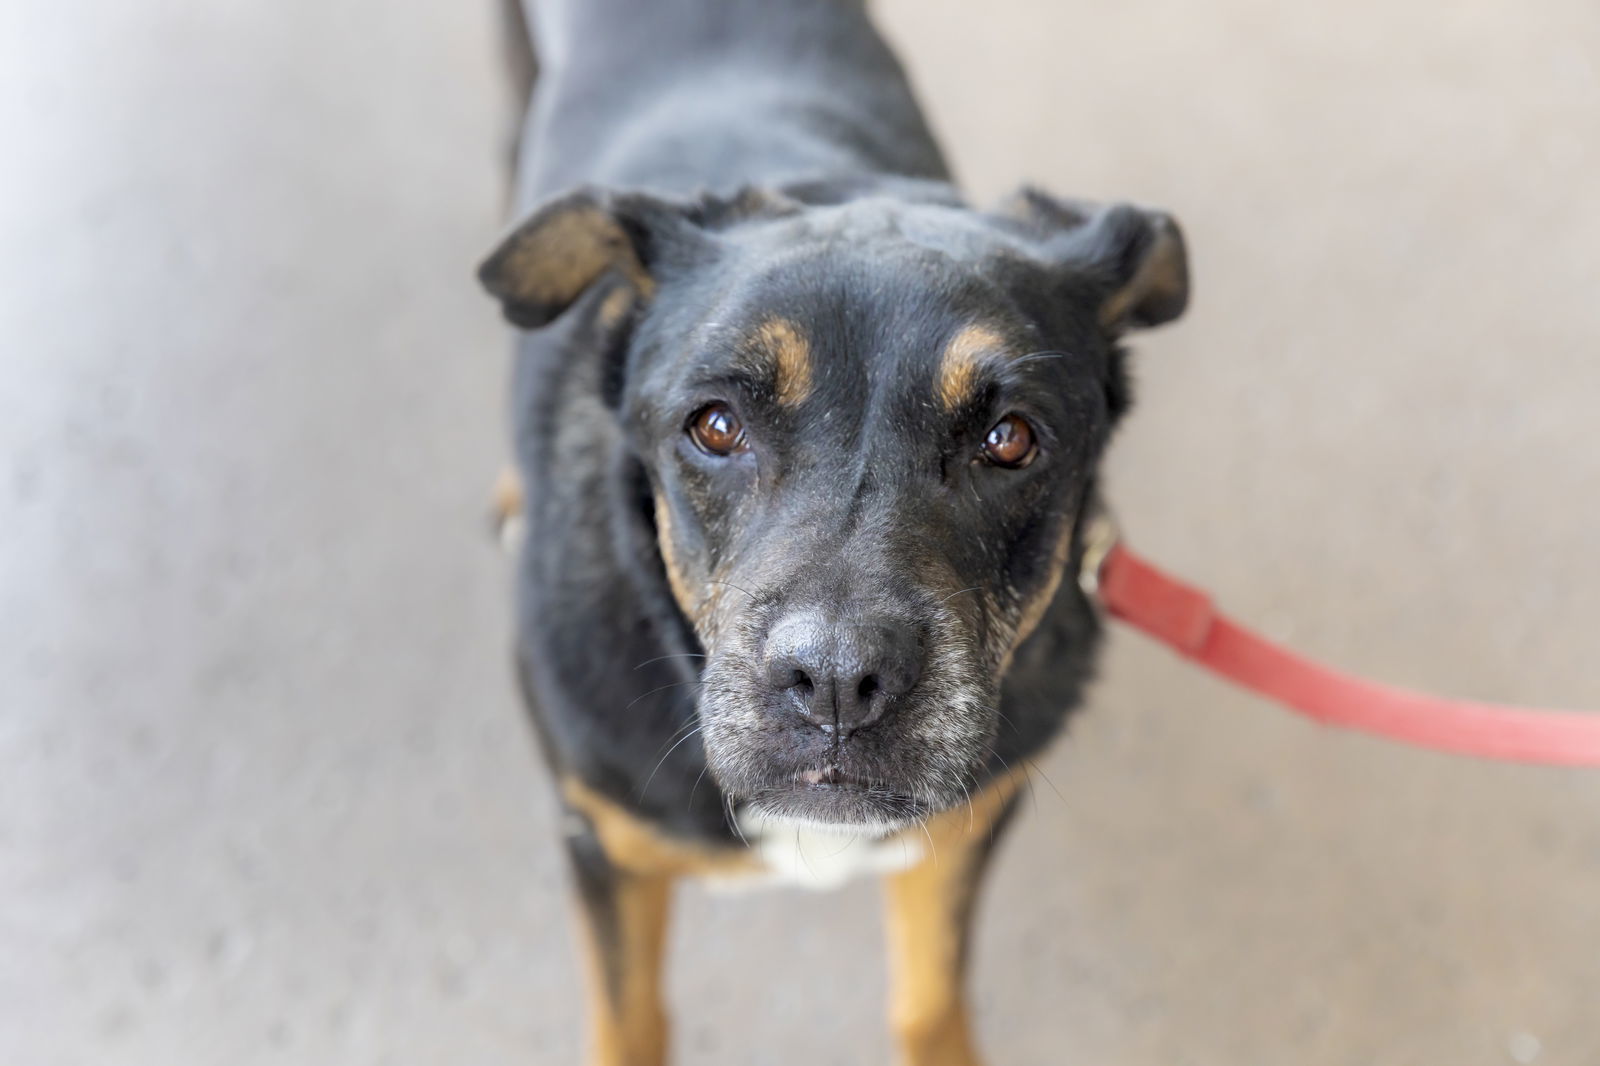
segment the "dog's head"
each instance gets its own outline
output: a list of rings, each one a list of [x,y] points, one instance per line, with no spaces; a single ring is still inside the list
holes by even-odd
[[[583,298],[606,340],[615,426],[570,429],[621,432],[648,475],[665,582],[707,651],[699,710],[710,769],[723,789],[767,816],[884,832],[963,801],[999,727],[998,688],[1016,650],[1040,622],[1074,557],[1076,529],[1101,451],[1127,399],[1119,335],[1177,317],[1188,298],[1183,240],[1168,216],[1127,206],[1093,207],[1026,191],[992,213],[937,199],[863,198],[831,203],[765,192],[686,204],[585,190],[551,203],[511,234],[480,272],[515,324],[538,328]]]

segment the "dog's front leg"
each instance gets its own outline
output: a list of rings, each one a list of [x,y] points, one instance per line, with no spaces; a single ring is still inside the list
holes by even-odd
[[[940,816],[927,826],[928,853],[918,865],[886,879],[892,1022],[901,1066],[981,1066],[973,1041],[963,987],[975,900],[996,841],[1003,830],[1015,800],[1017,780],[1009,776],[991,784],[967,806]]]
[[[667,1061],[668,1025],[661,992],[661,968],[674,878],[665,874],[628,871],[614,863],[585,819],[574,812],[571,816],[577,824],[566,840],[575,878],[589,981],[590,1066],[662,1066]]]

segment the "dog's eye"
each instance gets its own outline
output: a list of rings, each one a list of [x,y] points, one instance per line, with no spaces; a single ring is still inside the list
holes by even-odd
[[[1014,413],[1005,416],[989,430],[982,448],[983,457],[991,464],[1010,469],[1019,469],[1029,464],[1034,458],[1038,450],[1034,432],[1028,421]]]
[[[691,437],[700,449],[711,455],[724,456],[748,449],[744,427],[738,418],[725,403],[713,403],[703,408],[691,419],[688,429]]]

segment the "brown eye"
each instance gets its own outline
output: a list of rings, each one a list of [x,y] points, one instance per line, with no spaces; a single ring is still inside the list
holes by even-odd
[[[1033,429],[1025,419],[1016,414],[1009,414],[994,425],[986,436],[982,451],[985,459],[995,465],[1016,470],[1029,464],[1037,453],[1037,446]]]
[[[726,404],[713,403],[700,410],[690,422],[689,432],[696,445],[709,454],[723,457],[747,448],[743,424]]]

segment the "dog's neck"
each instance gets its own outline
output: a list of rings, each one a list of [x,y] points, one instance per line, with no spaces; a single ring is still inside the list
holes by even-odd
[[[945,183],[949,173],[896,59],[867,19],[863,4],[836,0],[531,0],[530,12],[541,69],[523,143],[518,195],[524,209],[578,185],[593,184],[679,195],[817,180],[905,177]]]

